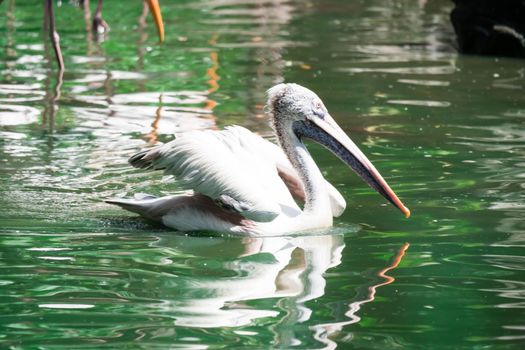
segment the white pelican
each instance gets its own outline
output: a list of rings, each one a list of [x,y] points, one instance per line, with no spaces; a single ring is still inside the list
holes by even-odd
[[[404,213],[407,218],[411,214],[367,158],[335,122],[318,96],[308,89],[296,84],[279,84],[268,90],[267,112],[280,147],[239,126],[229,127],[222,131],[196,131],[185,133],[169,143],[139,152],[129,159],[131,165],[138,168],[160,170],[175,176],[178,184],[189,192],[174,196],[157,197],[141,194],[132,199],[117,199],[106,201],[180,231],[209,231],[256,235],[276,235],[333,226],[333,218],[341,215],[347,205],[340,193],[326,181],[302,141],[305,137],[322,144],[348,165],[368,184]],[[299,207],[294,198],[304,202],[304,209]]]

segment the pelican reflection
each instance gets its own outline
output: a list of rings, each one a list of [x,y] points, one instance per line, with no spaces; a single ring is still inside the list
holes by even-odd
[[[310,318],[313,311],[303,304],[309,300],[316,299],[324,294],[326,282],[323,275],[327,270],[340,264],[342,251],[345,245],[342,234],[334,235],[291,237],[268,237],[220,238],[169,236],[163,237],[155,244],[170,250],[169,254],[188,256],[188,262],[200,262],[201,266],[192,266],[190,276],[178,276],[173,283],[177,291],[176,298],[166,301],[161,307],[164,313],[175,314],[175,324],[181,326],[210,328],[219,327],[232,327],[246,325],[257,319],[265,317],[277,317],[280,313],[271,302],[267,308],[250,304],[254,300],[287,298],[293,301],[293,312],[296,322],[303,322]],[[290,309],[285,312],[290,315]]]
[[[307,323],[312,320],[312,310],[306,302],[321,298],[325,293],[326,281],[324,275],[330,269],[340,265],[345,244],[343,234],[326,234],[318,236],[279,237],[230,237],[218,238],[168,235],[160,237],[153,245],[161,249],[166,264],[176,266],[177,275],[167,279],[161,279],[163,286],[159,286],[163,292],[162,303],[156,305],[164,315],[172,315],[175,325],[201,328],[234,327],[247,325],[258,319],[266,317],[278,317],[276,328],[285,329],[287,324]],[[359,287],[363,292],[354,300],[349,300],[345,319],[329,324],[309,325],[313,335],[325,340],[334,330],[359,321],[357,314],[363,304],[373,301],[377,288],[395,281],[386,273],[398,266],[408,246],[406,243],[398,252],[391,263],[375,273],[380,279]],[[280,344],[291,342],[292,336],[286,342],[281,339]]]

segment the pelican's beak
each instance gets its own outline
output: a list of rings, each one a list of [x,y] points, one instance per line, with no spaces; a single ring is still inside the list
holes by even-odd
[[[395,206],[408,218],[410,215],[410,211],[401,201],[369,160],[337,124],[330,115],[326,114],[325,118],[315,118],[304,121],[294,122],[293,127],[294,131],[298,137],[307,137],[321,144],[327,148],[347,164],[366,182]]]
[[[158,0],[146,0],[146,2],[152,15],[155,22],[159,37],[160,42],[164,42],[164,29],[162,17]]]

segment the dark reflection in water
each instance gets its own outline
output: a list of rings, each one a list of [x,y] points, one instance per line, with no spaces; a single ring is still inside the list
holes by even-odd
[[[90,31],[91,13],[87,8],[63,1],[56,13],[67,70],[61,78],[54,70],[52,50],[42,41],[40,2],[9,0],[0,9],[6,14],[0,21],[0,211],[0,347],[91,348],[109,347],[258,348],[466,348],[479,347],[520,348],[524,338],[524,283],[525,201],[524,66],[521,60],[456,56],[448,17],[450,1],[313,1],[205,0],[162,3],[167,36],[165,45],[157,45],[156,33],[141,2],[105,2],[105,16],[113,28],[102,41],[96,41]],[[343,164],[316,145],[308,146],[326,176],[347,198],[349,208],[332,230],[321,236],[258,239],[180,235],[105,205],[102,199],[139,192],[165,194],[177,191],[177,185],[160,174],[134,171],[125,163],[130,154],[146,145],[169,141],[178,133],[198,129],[216,129],[235,122],[266,136],[271,135],[263,109],[266,89],[280,81],[294,81],[317,91],[341,126],[367,154],[414,214],[408,222],[354,176]]]

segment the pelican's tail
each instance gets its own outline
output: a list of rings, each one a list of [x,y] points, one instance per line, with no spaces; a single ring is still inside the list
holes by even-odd
[[[147,194],[139,193],[140,194],[135,194],[133,199],[116,198],[116,199],[105,200],[106,203],[116,205],[124,209],[141,215],[145,217],[156,221],[160,220],[162,215],[159,216],[159,204],[165,201],[166,196],[161,198]]]
[[[143,194],[138,194],[132,199],[113,199],[104,201],[107,203],[116,205],[124,209],[138,214],[146,218],[163,223],[166,226],[182,231],[206,231],[240,233],[253,233],[260,234],[260,230],[258,229],[253,221],[247,219],[238,213],[229,211],[217,205],[215,201],[209,197],[198,193],[188,192],[183,194],[159,197]]]

